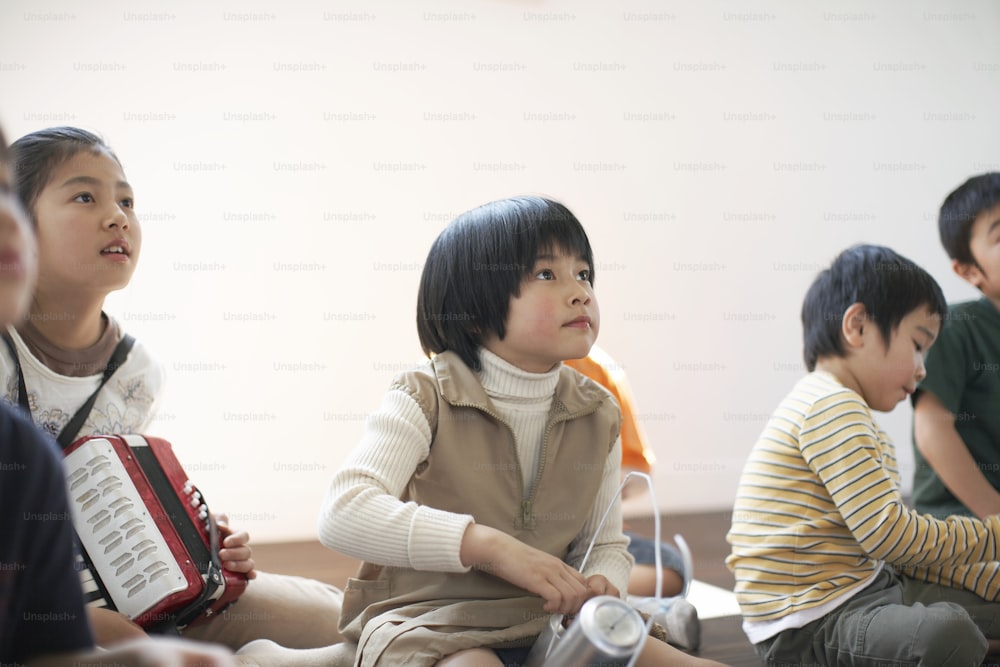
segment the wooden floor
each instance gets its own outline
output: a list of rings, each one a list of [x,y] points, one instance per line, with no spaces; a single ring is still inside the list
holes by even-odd
[[[662,528],[665,538],[676,533],[682,534],[692,550],[695,563],[695,578],[730,591],[733,587],[733,578],[723,562],[730,551],[724,537],[729,527],[729,512],[675,515],[662,520]],[[258,568],[265,571],[299,575],[324,581],[342,588],[347,578],[355,573],[358,562],[324,548],[317,541],[273,544],[258,544],[254,546],[254,557]],[[740,628],[741,619],[737,616],[702,620],[702,646],[695,654],[735,667],[762,667],[762,663],[755,655],[751,646]],[[629,519],[627,528],[641,534],[652,535],[653,519]]]

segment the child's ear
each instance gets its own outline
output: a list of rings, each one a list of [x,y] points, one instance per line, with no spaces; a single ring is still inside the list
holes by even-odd
[[[844,313],[842,320],[842,325],[841,332],[849,347],[862,347],[864,340],[864,329],[867,324],[870,324],[866,309],[863,303],[858,302],[851,305]]]
[[[983,274],[975,262],[967,263],[956,259],[952,261],[953,271],[961,278],[981,291],[981,286],[983,279]]]

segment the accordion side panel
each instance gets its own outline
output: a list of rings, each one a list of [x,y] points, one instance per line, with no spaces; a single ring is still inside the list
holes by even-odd
[[[116,438],[122,451],[118,452],[110,439],[98,437],[86,440],[66,454],[64,463],[69,491],[70,505],[78,535],[104,585],[119,611],[133,619],[151,610],[168,598],[186,590],[193,583],[182,569],[163,534],[154,528],[158,518],[150,515],[148,494],[141,493],[141,471],[127,469],[135,464],[127,447]]]

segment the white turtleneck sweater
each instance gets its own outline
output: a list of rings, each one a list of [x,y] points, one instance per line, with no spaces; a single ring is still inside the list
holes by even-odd
[[[324,545],[353,557],[378,564],[432,571],[457,572],[467,571],[460,561],[461,542],[468,526],[475,521],[472,516],[447,512],[399,499],[419,464],[429,456],[432,433],[422,410],[410,395],[400,390],[389,390],[380,408],[368,418],[364,437],[333,479],[319,517],[319,539]],[[531,373],[520,369],[482,348],[480,382],[502,417],[512,429],[524,478],[525,495],[530,494],[538,469],[545,425],[559,376],[559,367],[546,373]],[[595,546],[582,573],[586,576],[602,574],[624,594],[632,561],[626,550],[628,540],[622,534],[620,503],[616,502],[602,530],[596,531],[603,515],[618,491],[621,448],[619,440],[608,455],[602,485],[585,527],[573,544],[565,561],[578,570],[593,536],[597,533]]]

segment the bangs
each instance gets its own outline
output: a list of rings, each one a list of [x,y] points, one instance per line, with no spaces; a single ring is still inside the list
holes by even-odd
[[[65,126],[48,128],[27,134],[10,145],[10,157],[13,163],[15,192],[25,210],[34,222],[34,206],[40,194],[48,184],[53,171],[62,163],[85,151],[109,156],[121,167],[121,162],[101,137],[86,130],[74,127]]]
[[[591,280],[593,285],[593,255],[589,240],[579,221],[572,212],[560,203],[550,200],[526,198],[511,201],[518,209],[514,215],[507,216],[511,227],[500,232],[510,235],[511,243],[498,242],[494,248],[506,248],[515,255],[510,258],[510,263],[523,267],[521,278],[531,272],[539,257],[562,252],[586,262],[590,268]]]

